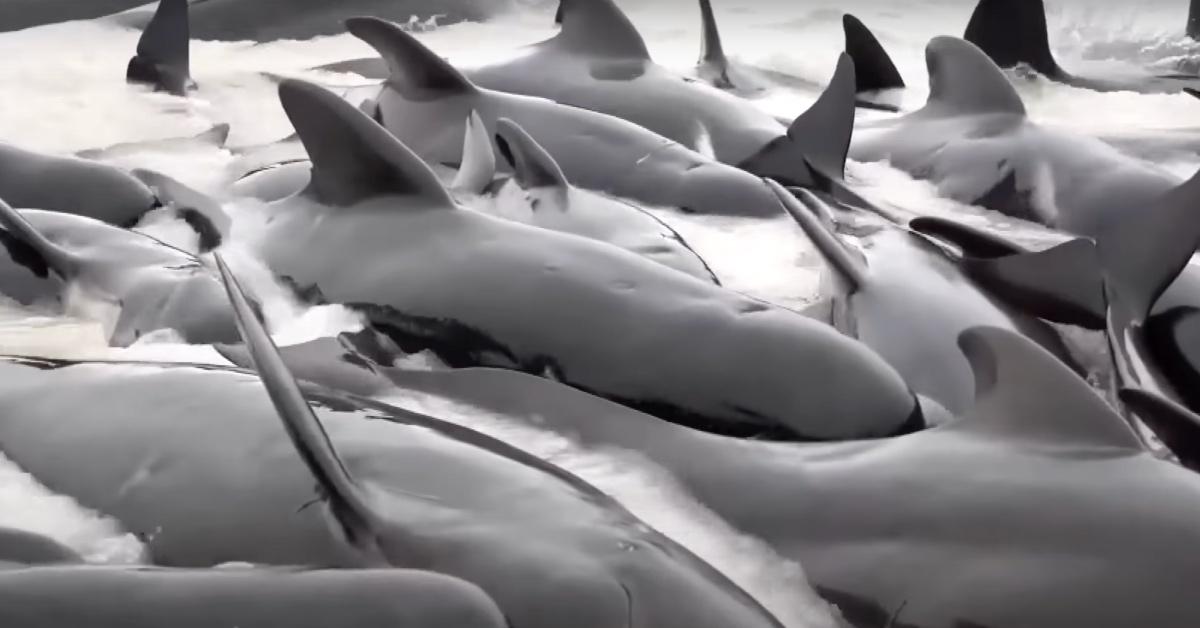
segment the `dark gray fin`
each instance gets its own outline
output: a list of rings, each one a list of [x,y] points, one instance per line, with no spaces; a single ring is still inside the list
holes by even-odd
[[[200,237],[200,252],[204,253],[217,248],[230,233],[232,221],[219,202],[173,178],[159,172],[143,169],[134,169],[131,174],[147,185],[155,194],[161,204],[175,212],[178,217],[188,223]]]
[[[1132,215],[1107,228],[1099,234],[1096,240],[1108,288],[1110,306],[1120,311],[1124,319],[1131,321],[1145,320],[1157,300],[1183,269],[1200,244],[1200,172]]]
[[[964,39],[977,46],[1000,67],[1008,69],[1023,63],[1051,79],[1061,79],[1067,77],[1054,58],[1049,45],[1047,24],[1043,0],[979,0],[964,33]]]
[[[1200,39],[1200,0],[1191,0],[1186,28],[1186,34],[1194,39]]]
[[[293,445],[315,479],[348,540],[372,559],[384,562],[377,544],[376,533],[382,520],[372,507],[368,495],[350,474],[335,450],[324,428],[312,410],[267,332],[249,303],[236,279],[219,254],[213,254],[236,318],[239,330],[248,349],[253,363]]]
[[[729,75],[729,62],[724,51],[719,31],[711,4],[711,0],[699,0],[702,20],[702,45],[699,63],[701,67],[706,68],[706,73],[713,77],[714,85],[719,88],[728,89],[734,87]]]
[[[42,234],[23,216],[4,201],[0,199],[0,225],[13,236],[30,247],[41,256],[49,268],[65,279],[69,280],[77,276],[85,265],[85,261],[79,256],[52,242]]]
[[[1200,90],[1195,89],[1190,87],[1184,87],[1182,91],[1186,94],[1198,99],[1200,99]]]
[[[450,195],[429,166],[381,126],[352,105],[331,92],[311,83],[289,78],[279,85],[280,100],[313,163],[311,184],[303,193],[326,205],[348,206],[379,195],[421,196],[447,208],[457,207]]]
[[[848,13],[843,16],[843,26],[845,37],[845,49],[852,59],[855,67],[857,91],[862,92],[902,88],[906,87],[903,79],[891,58],[872,32],[855,16]]]
[[[650,54],[642,37],[625,13],[611,0],[561,0],[560,7],[562,29],[560,33],[551,40],[555,46],[573,52],[611,58],[650,60]]]
[[[521,127],[510,119],[499,119],[496,128],[496,143],[501,154],[513,169],[516,182],[524,189],[539,188],[555,188],[565,195],[570,190],[570,184],[558,164],[548,152]]]
[[[937,112],[951,114],[974,113],[1008,113],[1025,116],[1026,112],[1023,102],[1010,81],[1003,71],[976,46],[963,40],[951,37],[940,36],[932,39],[926,48],[926,60],[930,84],[930,94],[926,107]]]
[[[389,72],[387,62],[377,57],[346,60],[315,67],[310,69],[338,73],[353,73],[372,80],[383,80],[388,78]]]
[[[770,179],[765,179],[766,184],[774,191],[786,211],[802,229],[834,271],[847,282],[850,292],[859,289],[869,280],[869,271],[863,258],[844,244],[834,232],[830,231],[820,218],[821,213],[832,215],[832,210],[812,193],[804,189],[797,190],[800,201],[789,191]]]
[[[346,19],[345,24],[349,32],[375,49],[386,63],[389,71],[387,85],[408,98],[421,98],[436,94],[476,92],[477,88],[458,70],[411,35],[393,23],[374,17],[355,17]]]
[[[959,248],[963,256],[981,259],[985,259],[1023,254],[1029,251],[1018,244],[990,232],[947,219],[933,216],[922,216],[908,221],[909,228],[921,234],[935,238],[954,245]]]
[[[1119,392],[1119,397],[1125,408],[1146,424],[1155,434],[1179,459],[1182,465],[1194,471],[1200,472],[1200,417],[1187,408],[1162,396],[1141,389],[1123,388]]]
[[[190,45],[189,12],[187,0],[160,0],[157,10],[144,31],[138,43],[135,56],[130,60],[127,70],[127,81],[150,84],[159,90],[182,96],[193,86],[190,76],[189,49]]]
[[[839,180],[843,178],[855,117],[856,90],[855,67],[848,54],[842,53],[831,81],[817,101],[804,113],[795,119],[788,129],[786,135],[775,139],[758,153],[738,166],[761,177],[771,178],[786,186],[807,187],[814,185],[815,181],[810,168],[804,164],[806,160],[822,171],[825,175]]]
[[[1104,330],[1106,325],[1107,305],[1097,249],[1092,240],[1077,238],[1040,252],[1023,253],[991,258],[964,257],[961,263],[965,271],[976,283],[1007,303],[1032,315],[1051,321],[1096,330]]]
[[[561,0],[560,1],[557,7],[555,15],[554,22],[557,25],[561,25],[563,22],[563,6]]]
[[[982,433],[991,438],[999,437],[1071,447],[1093,446],[1144,452],[1143,445],[1131,428],[1087,383],[1056,357],[1033,341],[1015,332],[993,327],[976,327],[961,333],[958,343],[971,366],[975,379],[975,403],[961,422],[939,429],[960,430]]]
[[[85,562],[81,556],[71,549],[46,536],[14,528],[0,527],[0,564],[7,562],[25,565],[80,564]]]
[[[856,207],[873,213],[894,224],[899,224],[903,222],[900,216],[895,212],[881,207],[860,195],[847,184],[842,177],[836,177],[825,172],[821,169],[805,159],[805,163],[813,177],[815,183],[814,187],[829,194],[838,202]]]
[[[476,194],[480,194],[491,184],[496,172],[496,160],[487,129],[477,111],[473,110],[467,120],[464,137],[463,156],[459,168],[452,185],[452,190]]]

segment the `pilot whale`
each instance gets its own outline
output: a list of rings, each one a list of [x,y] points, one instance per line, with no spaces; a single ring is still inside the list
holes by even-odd
[[[219,255],[217,261],[260,378],[243,372],[181,365],[118,363],[69,363],[14,359],[1,362],[0,433],[5,455],[44,484],[90,508],[112,516],[143,537],[155,565],[201,568],[233,561],[260,564],[352,568],[411,567],[447,574],[477,585],[496,602],[511,628],[549,628],[569,624],[586,628],[780,627],[778,622],[744,592],[679,545],[650,528],[589,484],[506,444],[457,425],[320,388],[297,386]],[[96,407],[94,395],[101,391],[120,402]]]
[[[898,375],[869,349],[798,313],[755,300],[676,271],[610,244],[501,219],[458,206],[425,162],[366,115],[331,92],[303,81],[287,80],[279,86],[281,102],[313,161],[311,185],[301,194],[267,207],[272,218],[256,246],[269,267],[304,294],[361,310],[370,321],[411,349],[430,349],[452,367],[490,365],[536,373],[695,427],[736,434],[819,439],[884,436],[921,426],[913,395]],[[732,367],[726,360],[739,355],[755,356]]]
[[[128,82],[147,84],[156,89],[182,97],[191,89],[196,87],[190,76],[190,36],[188,0],[160,0],[157,8],[139,40],[135,55],[130,61],[127,67],[126,77]]]
[[[143,566],[37,566],[0,571],[0,623],[7,628],[59,628],[65,626],[97,628],[212,628],[216,626],[288,626],[298,628],[351,628],[452,626],[466,628],[505,628],[504,617],[493,601],[477,587],[448,576],[413,570],[387,569],[310,571],[254,568],[196,569],[156,569]]]
[[[795,187],[813,185],[811,173],[801,165],[804,157],[828,172],[841,173],[844,160],[842,125],[853,120],[854,106],[823,109],[819,121],[815,115],[802,115],[787,127],[746,100],[694,80],[687,80],[654,63],[640,34],[613,0],[562,0],[562,29],[555,37],[526,49],[508,61],[467,70],[464,74],[480,87],[542,98],[622,118],[690,148],[711,154],[716,160]]]
[[[571,184],[649,205],[679,209],[688,213],[751,216],[778,216],[778,201],[757,177],[623,119],[543,99],[499,92],[477,86],[451,65],[395,25],[372,18],[347,19],[347,30],[375,48],[389,65],[392,74],[378,98],[373,117],[430,163],[456,165],[462,160],[462,122],[474,109],[492,133],[500,116],[518,123],[555,159]],[[796,124],[828,137],[831,149],[823,165],[839,176],[844,169],[845,151],[853,126],[854,70],[849,58],[843,57],[831,85],[812,108]]]
[[[936,37],[925,48],[930,78],[930,98],[923,109],[891,120],[860,124],[855,133],[849,156],[858,161],[887,161],[893,166],[936,185],[940,193],[960,202],[978,205],[1080,235],[1095,236],[1182,183],[1175,175],[1148,163],[1128,158],[1100,140],[1045,129],[1029,120],[1020,97],[1001,70],[977,47],[958,38]]]
[[[1183,92],[1200,97],[1200,75],[1176,73],[1172,74],[1154,74],[1147,72],[1108,76],[1088,76],[1071,73],[1059,66],[1050,49],[1044,4],[1043,0],[979,0],[963,38],[978,46],[1000,67],[1009,68],[1023,64],[1053,81],[1077,87],[1103,92],[1129,91],[1144,93],[1172,93]]]
[[[88,300],[97,299],[118,310],[114,321],[100,321],[109,324],[109,343],[125,347],[147,333],[162,329],[174,329],[184,340],[195,343],[227,342],[237,338],[236,325],[217,278],[194,256],[147,236],[79,216],[36,210],[17,211],[0,200],[0,223],[8,237],[4,240],[12,265],[0,272],[0,292],[26,305],[63,304],[71,287],[80,291]]]

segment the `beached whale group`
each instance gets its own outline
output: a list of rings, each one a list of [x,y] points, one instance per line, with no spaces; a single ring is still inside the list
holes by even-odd
[[[299,39],[348,31],[378,54],[328,66],[380,82],[350,94],[298,78],[278,78],[278,99],[295,133],[275,143],[244,148],[224,198],[211,197],[157,171],[116,167],[107,157],[138,150],[127,144],[62,156],[0,143],[0,296],[27,308],[97,318],[116,348],[168,329],[185,343],[212,345],[234,366],[55,359],[0,350],[0,453],[51,490],[116,521],[145,545],[144,564],[87,564],[76,551],[34,530],[0,527],[0,627],[782,628],[766,602],[608,494],[567,470],[503,440],[390,400],[416,394],[560,434],[586,447],[631,451],[665,471],[705,509],[802,569],[837,625],[859,628],[1193,628],[1200,624],[1200,273],[1189,262],[1200,244],[1200,174],[1187,180],[1101,140],[1034,121],[1006,69],[1016,65],[1083,89],[1190,93],[1200,76],[1084,77],[1065,72],[1051,56],[1042,0],[980,0],[962,37],[936,36],[925,48],[930,97],[922,108],[907,111],[895,96],[907,83],[866,24],[844,15],[846,49],[821,85],[728,58],[717,26],[721,3],[699,0],[704,37],[696,73],[683,76],[655,62],[635,25],[614,0],[560,0],[557,34],[503,63],[455,67],[406,28],[409,17],[481,21],[516,7],[506,2],[239,0],[79,3],[38,0],[0,8],[2,30],[74,19],[101,19],[143,30],[125,79],[185,99],[193,92],[190,40]],[[824,261],[821,300],[804,312],[734,291],[663,215],[785,219]],[[940,195],[1060,231],[1056,245],[1035,249],[971,222],[936,215],[906,219],[860,194],[845,173],[846,160],[881,161],[930,183]],[[225,263],[234,240],[307,304],[340,304],[363,317],[363,331],[277,348],[263,319],[263,300]],[[820,89],[812,107],[783,122],[753,102],[776,89]],[[148,218],[178,222],[196,232],[191,251],[131,229]],[[246,237],[222,204],[252,198],[264,225]],[[1092,381],[1082,361],[1087,340],[1100,345],[1111,381]],[[228,125],[171,143],[225,144]],[[439,368],[413,368],[407,356],[435,355]]]

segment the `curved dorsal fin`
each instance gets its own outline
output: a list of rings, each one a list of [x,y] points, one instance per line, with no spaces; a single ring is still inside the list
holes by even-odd
[[[926,108],[944,114],[1001,113],[1025,115],[1026,111],[1020,96],[1003,72],[975,45],[957,38],[940,36],[930,41],[926,48],[926,59],[930,84],[930,95]]]
[[[570,184],[558,164],[548,152],[521,127],[511,120],[505,118],[497,121],[496,130],[496,142],[501,153],[514,171],[517,183],[524,189],[547,187],[557,188],[565,193],[570,188]]]
[[[1145,423],[1179,459],[1185,467],[1200,472],[1200,417],[1187,408],[1173,401],[1156,394],[1140,389],[1124,388],[1119,391],[1119,397],[1124,406]]]
[[[219,254],[213,254],[236,318],[237,324],[253,363],[295,449],[318,483],[329,502],[331,512],[342,527],[348,540],[374,560],[383,560],[375,541],[381,519],[371,505],[368,497],[350,474],[335,450],[324,428],[312,410],[275,346],[247,300],[236,279]]]
[[[1054,59],[1049,46],[1047,24],[1043,0],[979,0],[964,33],[964,39],[977,46],[1001,68],[1010,68],[1020,64],[1026,64],[1038,72],[1050,78],[1060,78],[1065,75]]]
[[[0,199],[0,227],[2,227],[19,240],[29,246],[40,255],[49,267],[65,279],[71,279],[78,275],[84,265],[84,261],[79,256],[52,242],[42,234],[23,216],[4,201]]]
[[[975,377],[975,403],[962,421],[945,428],[985,433],[989,436],[1065,446],[1089,446],[1144,451],[1143,445],[1127,423],[1081,378],[1054,356],[1031,340],[1015,332],[993,327],[976,327],[962,332],[958,342],[970,365]]]
[[[905,84],[893,61],[873,33],[855,16],[848,13],[843,15],[843,27],[845,39],[845,49],[854,62],[856,73],[856,84],[858,92],[903,88]]]
[[[418,97],[429,92],[440,93],[474,92],[478,89],[458,70],[411,35],[393,23],[374,17],[352,17],[344,21],[349,32],[375,49],[386,63],[390,74],[386,84],[407,97]]]
[[[560,33],[550,40],[555,46],[577,53],[606,57],[649,60],[649,51],[642,37],[624,12],[611,0],[561,0],[560,8],[562,29]]]
[[[496,172],[496,159],[486,128],[477,111],[473,110],[467,119],[464,137],[463,155],[458,172],[452,185],[453,190],[477,194],[482,193],[492,181]]]
[[[1200,39],[1200,0],[1191,0],[1186,28],[1186,34],[1194,39]]]
[[[702,22],[702,42],[700,64],[707,67],[712,74],[717,77],[721,87],[728,87],[733,85],[728,75],[729,63],[724,50],[712,5],[710,0],[699,0]]]
[[[831,210],[811,192],[802,188],[796,189],[800,202],[786,189],[771,179],[763,179],[775,193],[786,211],[802,229],[833,269],[849,283],[852,291],[861,288],[867,280],[868,270],[863,259],[845,245],[833,232],[829,230],[818,216],[819,213],[832,214]]]
[[[1105,229],[1096,238],[1112,306],[1120,309],[1129,321],[1145,320],[1160,296],[1175,279],[1196,251],[1200,240],[1200,171],[1189,180],[1170,190],[1147,207]]]
[[[178,95],[183,95],[190,85],[190,39],[189,10],[187,0],[160,0],[159,5],[139,40],[135,56],[130,60],[127,72],[127,81],[149,83],[159,89]]]
[[[455,208],[453,200],[430,167],[381,126],[352,105],[317,85],[296,79],[287,79],[279,85],[280,100],[312,162],[312,181],[304,193],[327,205],[348,206],[368,198],[381,195],[397,195],[420,196],[448,208]]]

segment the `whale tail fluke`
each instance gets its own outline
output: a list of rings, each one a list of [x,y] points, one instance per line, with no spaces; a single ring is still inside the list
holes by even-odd
[[[738,166],[758,176],[772,179],[785,186],[798,187],[811,187],[819,184],[822,177],[814,176],[812,169],[817,168],[824,177],[840,180],[843,176],[854,123],[856,103],[856,75],[854,63],[848,54],[843,53],[839,59],[833,78],[819,99],[805,112],[795,119],[785,135],[777,139]]]
[[[1049,45],[1047,24],[1043,0],[980,0],[968,24],[963,38],[979,47],[1001,68],[1009,68],[1023,64],[1050,78],[1059,79],[1066,75],[1054,58]]]
[[[190,61],[189,57],[190,31],[187,0],[160,0],[159,6],[139,40],[135,56],[129,61],[126,77],[128,82],[149,84],[158,90],[181,96],[196,86],[190,76]]]

